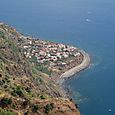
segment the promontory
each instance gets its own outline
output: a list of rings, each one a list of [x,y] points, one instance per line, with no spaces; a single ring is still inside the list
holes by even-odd
[[[50,41],[42,40],[38,38],[34,38],[29,36],[26,36],[16,31],[16,29],[6,24],[2,23],[0,23],[0,114],[3,115],[80,115],[77,104],[76,104],[69,98],[68,97],[63,89],[60,84],[62,83],[65,78],[68,78],[78,72],[84,69],[89,66],[90,60],[90,58],[88,54],[82,50],[73,46],[60,43],[55,43]]]

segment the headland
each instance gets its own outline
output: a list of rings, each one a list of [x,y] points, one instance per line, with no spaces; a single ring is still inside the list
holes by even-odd
[[[90,63],[90,58],[89,56],[86,52],[75,47],[70,45],[66,45],[61,43],[56,43],[35,38],[29,36],[25,36],[16,31],[16,29],[7,25],[8,24],[0,23],[0,85],[0,103],[1,103],[0,107],[0,111],[5,112],[7,108],[8,109],[10,113],[11,112],[22,115],[25,114],[40,114],[44,113],[44,115],[49,114],[47,115],[51,115],[55,113],[55,115],[80,115],[78,108],[72,100],[66,97],[65,96],[61,83],[63,83],[64,79],[69,78],[84,69],[88,67]],[[7,100],[8,104],[4,103],[4,100]]]

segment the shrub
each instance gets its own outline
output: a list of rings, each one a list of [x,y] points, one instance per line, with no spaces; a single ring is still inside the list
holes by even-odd
[[[40,77],[39,82],[43,82],[43,81]]]
[[[40,99],[45,99],[45,97],[46,96],[42,95],[41,94]]]
[[[27,87],[26,89],[25,87],[26,92],[30,93],[31,92],[31,88]]]
[[[12,104],[12,108],[15,109],[16,109],[16,105],[14,104]]]
[[[50,113],[48,112],[54,108],[54,104],[52,102],[51,104],[47,104],[44,108],[45,109],[45,113]]]
[[[37,112],[39,108],[38,105],[32,105],[32,110],[33,112]]]
[[[4,33],[0,31],[0,37],[4,38]]]
[[[4,85],[5,90],[7,87],[8,89],[8,85]]]
[[[5,77],[5,80],[8,84],[10,81],[8,77]]]
[[[0,81],[0,85],[1,87],[4,83],[1,79]]]
[[[17,96],[17,95],[14,90],[13,92],[12,90],[11,95],[13,96]]]
[[[12,104],[12,102],[11,98],[2,98],[0,102],[0,106],[5,107]]]
[[[14,96],[15,96],[19,95],[17,96],[22,97],[24,96],[22,90],[18,85],[15,90],[14,88],[14,90],[10,93]]]

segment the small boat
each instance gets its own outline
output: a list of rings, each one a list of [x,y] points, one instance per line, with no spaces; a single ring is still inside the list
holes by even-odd
[[[112,112],[112,109],[108,109],[108,112]]]
[[[90,22],[91,20],[90,19],[86,19],[86,22]]]

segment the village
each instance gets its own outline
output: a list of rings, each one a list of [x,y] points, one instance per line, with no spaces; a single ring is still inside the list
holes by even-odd
[[[38,39],[34,39],[30,37],[20,36],[23,38],[25,38],[25,42],[22,44],[20,44],[24,46],[23,47],[24,51],[23,51],[26,58],[30,58],[30,59],[34,57],[34,58],[36,57],[38,63],[44,63],[48,61],[53,62],[55,62],[61,59],[65,59],[71,56],[78,57],[81,55],[81,54],[77,48],[72,46],[66,45],[60,43],[56,43],[45,41]]]

